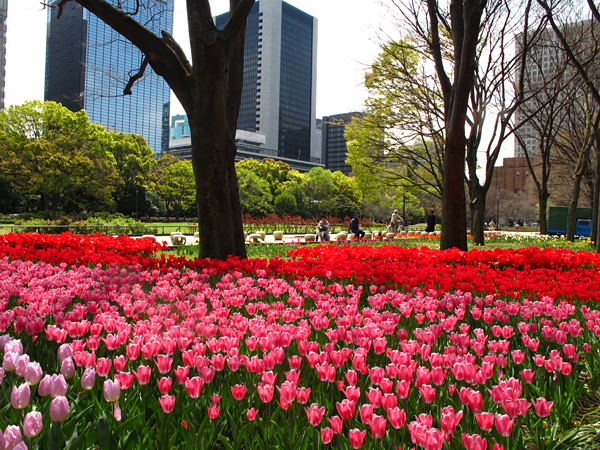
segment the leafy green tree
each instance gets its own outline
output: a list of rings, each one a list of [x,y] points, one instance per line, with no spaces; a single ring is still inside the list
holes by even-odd
[[[338,194],[333,200],[333,211],[335,216],[342,219],[346,217],[353,217],[354,214],[360,212],[359,206],[351,199],[342,194]]]
[[[165,155],[159,159],[156,167],[151,177],[149,184],[151,190],[160,196],[164,202],[168,214],[172,214],[178,218],[195,201],[194,175],[191,162],[187,161],[182,161],[172,155]]]
[[[308,212],[310,216],[316,217],[332,213],[334,203],[333,199],[339,194],[339,190],[334,181],[331,171],[319,167],[315,167],[305,174],[305,180],[302,185],[302,189],[308,199]]]
[[[295,215],[298,211],[296,199],[292,194],[288,192],[284,192],[276,197],[274,201],[276,212],[281,215],[286,214],[291,215]]]
[[[242,214],[250,214],[256,217],[262,217],[269,213],[273,213],[273,199],[268,182],[262,179],[252,171],[248,170],[238,169],[238,181],[240,188],[240,199]]]
[[[442,199],[442,170],[444,154],[444,121],[443,100],[437,79],[427,74],[426,59],[411,39],[406,38],[383,46],[382,51],[365,76],[365,84],[369,92],[369,97],[366,101],[367,112],[363,117],[356,117],[346,128],[345,136],[348,148],[348,164],[352,166],[360,187],[365,193],[376,192],[383,188],[396,188],[404,195],[404,191],[416,192],[424,190]]]
[[[15,186],[18,193],[24,197],[40,196],[42,209],[47,210],[81,211],[85,209],[98,211],[111,209],[113,203],[113,194],[118,181],[118,175],[115,165],[115,159],[108,149],[110,140],[109,135],[101,126],[90,122],[85,111],[73,112],[53,102],[32,101],[0,111],[0,175]]]
[[[146,185],[152,170],[157,166],[153,150],[148,146],[144,137],[136,134],[110,133],[110,150],[115,159],[117,169],[120,176],[120,182],[115,194],[115,199],[119,212],[125,214],[148,215],[151,203],[146,200]]]
[[[287,163],[280,161],[276,161],[270,158],[265,158],[264,160],[260,161],[252,159],[247,159],[236,163],[236,170],[248,170],[253,172],[261,179],[267,182],[272,196],[275,197],[283,192],[286,182],[291,181],[294,175],[292,172],[298,172],[292,170]]]

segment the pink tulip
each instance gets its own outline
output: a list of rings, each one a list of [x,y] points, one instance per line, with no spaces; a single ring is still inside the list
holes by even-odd
[[[355,413],[355,404],[348,399],[344,399],[341,403],[336,402],[336,407],[340,416],[344,420],[351,420]]]
[[[22,409],[26,408],[29,404],[30,398],[30,388],[27,383],[23,383],[18,387],[13,387],[11,394],[11,403],[14,409]]]
[[[75,373],[75,366],[72,358],[66,358],[62,361],[60,371],[62,375],[63,375],[65,379],[69,379],[73,377]]]
[[[301,404],[305,404],[308,402],[308,398],[310,394],[311,390],[310,388],[301,387],[296,390],[296,395],[297,401]]]
[[[73,358],[74,354],[72,346],[69,344],[62,344],[59,348],[58,352],[58,356],[61,363],[66,359],[69,358]]]
[[[483,439],[477,434],[470,435],[466,433],[463,433],[461,439],[463,444],[466,448],[466,450],[487,450],[487,439]]]
[[[10,372],[15,371],[16,367],[16,363],[19,356],[18,354],[11,352],[7,352],[5,351],[3,358],[3,365],[2,365],[5,371]]]
[[[52,374],[50,381],[50,395],[54,398],[61,396],[65,396],[68,390],[68,386],[64,377],[61,373],[60,375]]]
[[[252,421],[256,419],[257,411],[255,408],[251,408],[246,411],[247,418],[251,421]]]
[[[363,442],[366,434],[366,430],[360,431],[361,430],[355,428],[349,431],[349,437],[350,445],[351,445],[353,449],[358,449],[362,447],[363,446]]]
[[[326,411],[325,407],[318,408],[320,407],[314,402],[309,409],[304,408],[308,418],[309,423],[313,426],[317,426],[321,424],[322,418]]]
[[[5,449],[14,449],[18,445],[22,443],[22,437],[21,432],[18,426],[8,425],[5,430],[3,437]]]
[[[322,428],[320,431],[323,444],[328,444],[332,441],[334,433],[333,433],[332,429],[328,427],[326,428]]]
[[[441,428],[444,433],[448,435],[453,435],[457,426],[461,419],[464,411],[455,412],[452,406],[447,406],[441,410],[441,415],[440,422]]]
[[[119,399],[121,390],[119,381],[117,380],[113,381],[113,380],[108,379],[104,381],[103,388],[104,397],[107,402],[115,402]]]
[[[194,377],[185,381],[185,385],[189,396],[194,399],[198,398],[201,392],[201,389],[204,383],[203,379],[199,377]]]
[[[360,418],[361,416],[361,421],[366,424],[369,424],[372,419],[374,413],[374,409],[373,405],[369,404],[363,404],[359,410]]]
[[[296,396],[296,388],[294,384],[288,381],[284,381],[281,386],[276,386],[280,394],[282,401],[288,403],[292,403]]]
[[[164,395],[169,393],[170,390],[172,385],[172,381],[173,381],[171,377],[162,377],[161,379],[157,380],[158,386],[160,393]]]
[[[207,407],[208,413],[209,418],[212,420],[216,419],[218,416],[220,411],[220,407],[214,406],[212,407]]]
[[[95,382],[96,373],[94,368],[87,368],[89,369],[85,369],[80,381],[81,383],[81,387],[85,390],[90,390],[94,388]]]
[[[428,404],[432,403],[435,397],[435,393],[436,393],[435,389],[430,385],[426,384],[424,385],[423,385],[418,388],[421,393],[422,399],[424,403]]]
[[[27,366],[30,362],[30,357],[26,354],[25,354],[18,357],[15,364],[15,374],[20,377],[23,377],[25,373],[25,370]]]
[[[513,424],[515,419],[511,419],[508,415],[497,414],[495,422],[497,430],[501,436],[506,437],[510,436],[512,429]]]
[[[43,377],[43,373],[40,364],[36,362],[30,362],[27,366],[25,370],[24,379],[30,386],[37,385]]]
[[[387,412],[389,421],[392,426],[396,429],[400,429],[405,425],[406,421],[406,415],[405,411],[400,409],[399,407],[395,407],[388,410]]]
[[[338,416],[333,416],[329,418],[328,419],[328,420],[331,426],[331,428],[334,434],[339,434],[342,432],[343,428],[343,423],[342,419]]]
[[[39,383],[37,392],[42,397],[50,395],[50,389],[52,381],[52,379],[50,375],[45,375]]]
[[[28,413],[25,417],[23,421],[23,432],[26,436],[31,438],[37,436],[41,431],[43,427],[41,412],[33,411]]]
[[[385,435],[385,431],[387,420],[381,416],[377,415],[373,415],[373,416],[369,424],[372,434],[375,439],[380,439]]]
[[[65,420],[70,412],[70,408],[69,403],[66,397],[62,396],[57,396],[51,401],[50,406],[50,417],[52,421],[57,422],[61,422]]]
[[[149,382],[151,374],[151,370],[150,366],[140,365],[137,372],[133,370],[132,371],[138,381],[139,385],[145,385]]]
[[[485,412],[481,412],[483,413],[475,413],[475,417],[478,424],[480,428],[484,431],[488,431],[492,428],[494,423],[495,417],[493,413]]]
[[[246,391],[246,386],[237,384],[238,385],[232,386],[230,388],[233,396],[235,400],[242,400],[245,395]]]
[[[548,402],[545,398],[541,397],[537,399],[537,400],[533,405],[536,412],[538,416],[543,418],[549,415],[551,409],[553,405],[552,401]]]
[[[107,358],[99,358],[96,363],[96,370],[98,375],[102,377],[106,377],[108,374],[112,366],[112,360],[111,360]]]
[[[155,361],[157,367],[160,373],[164,375],[170,371],[173,360],[174,359],[166,355],[158,355],[156,360]]]
[[[159,402],[162,409],[164,413],[170,413],[173,411],[175,402],[175,396],[168,395],[164,395],[159,398]]]

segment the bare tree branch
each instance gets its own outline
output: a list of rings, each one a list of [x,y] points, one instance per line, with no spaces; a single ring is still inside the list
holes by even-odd
[[[132,76],[130,78],[127,84],[124,89],[124,95],[129,95],[133,94],[131,89],[134,83],[139,79],[143,77],[145,70],[148,65],[148,58],[144,56],[142,63],[138,72]]]

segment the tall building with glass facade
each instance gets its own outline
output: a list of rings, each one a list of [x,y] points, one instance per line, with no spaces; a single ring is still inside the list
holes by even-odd
[[[318,163],[315,152],[316,126],[317,19],[282,0],[257,0],[247,20],[244,68],[244,82],[238,129],[264,134],[267,138],[264,147],[278,151],[280,157]],[[229,18],[229,12],[215,17],[216,26],[223,29]]]
[[[170,88],[165,81],[148,66],[143,77],[134,84],[131,95],[123,96],[123,91],[131,75],[138,72],[143,58],[142,53],[132,44],[75,2],[69,2],[64,5],[63,16],[57,19],[57,7],[49,8],[48,17],[46,59],[45,100],[57,101],[73,111],[85,109],[91,121],[103,125],[107,130],[140,134],[145,138],[156,154],[168,148]],[[174,0],[163,0],[147,3],[133,18],[158,35],[163,29],[172,35]],[[119,2],[125,11],[135,11],[135,0],[109,1],[116,6]]]
[[[0,109],[4,108],[5,88],[5,78],[6,56],[6,38],[7,24],[6,26],[8,4],[8,0],[0,0]]]

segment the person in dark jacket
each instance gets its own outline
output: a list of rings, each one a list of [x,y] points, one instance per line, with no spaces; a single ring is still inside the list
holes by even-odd
[[[352,233],[353,233],[355,238],[361,238],[365,236],[365,232],[364,231],[360,229],[359,223],[358,219],[359,215],[358,212],[351,221],[350,224],[350,229]]]
[[[434,213],[434,210],[431,210],[431,214],[427,217],[427,225],[426,232],[433,232],[435,231],[436,223],[436,217]]]

